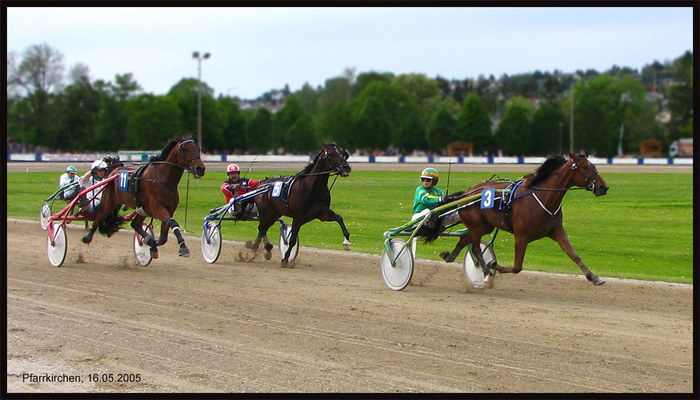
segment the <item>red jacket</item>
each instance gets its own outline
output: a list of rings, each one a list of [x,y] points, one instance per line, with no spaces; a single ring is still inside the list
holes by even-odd
[[[221,190],[225,197],[227,203],[233,198],[241,195],[247,192],[260,185],[260,181],[254,180],[247,178],[239,178],[238,182],[234,182],[230,180],[226,180],[221,186]],[[240,188],[232,191],[228,189],[228,187],[235,184],[239,184],[242,186]]]

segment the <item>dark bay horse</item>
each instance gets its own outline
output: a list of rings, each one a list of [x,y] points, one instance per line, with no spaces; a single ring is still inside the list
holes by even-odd
[[[118,179],[106,185],[93,225],[87,235],[82,239],[84,243],[90,243],[97,228],[109,236],[117,230],[122,220],[118,213],[121,206],[136,209],[138,213],[131,222],[131,226],[144,238],[144,242],[150,246],[152,258],[158,258],[157,246],[163,245],[167,240],[168,229],[172,228],[180,247],[178,252],[179,256],[189,256],[189,251],[185,244],[178,224],[173,217],[179,202],[178,185],[186,169],[197,178],[203,176],[206,168],[200,158],[200,150],[192,138],[185,136],[177,136],[162,149],[161,154],[150,158],[140,174],[135,172],[136,193],[118,188]],[[160,236],[157,241],[143,229],[142,225],[146,217],[154,217],[162,222]],[[109,173],[108,177],[119,173],[120,169],[116,168]]]
[[[317,218],[321,221],[335,221],[340,225],[345,239],[343,243],[345,249],[350,250],[349,234],[342,217],[330,209],[331,198],[328,181],[331,174],[335,174],[345,177],[349,176],[351,168],[347,162],[348,152],[334,144],[324,144],[324,148],[303,170],[292,177],[292,182],[286,197],[282,196],[274,197],[272,190],[255,197],[255,201],[259,215],[258,235],[254,242],[250,242],[245,246],[256,252],[262,240],[265,244],[266,259],[270,259],[272,246],[269,242],[266,234],[270,226],[274,224],[282,216],[287,216],[293,218],[289,247],[281,263],[283,267],[287,266],[292,249],[296,245],[299,231],[302,225]],[[272,183],[285,179],[280,177],[262,180],[261,184]]]
[[[494,207],[481,209],[478,204],[460,209],[459,214],[461,220],[469,229],[469,233],[461,237],[452,253],[443,252],[440,256],[448,262],[452,262],[464,247],[471,243],[473,252],[486,275],[491,273],[491,268],[502,273],[519,273],[522,269],[523,261],[528,243],[547,236],[554,240],[579,267],[589,281],[598,286],[605,282],[589,270],[571,245],[567,234],[562,224],[561,203],[566,192],[573,187],[582,188],[592,192],[596,197],[607,194],[608,187],[596,168],[583,154],[575,155],[570,152],[568,160],[561,156],[551,156],[533,173],[526,176],[522,183],[516,187],[509,207],[499,211],[504,199],[496,199]],[[514,234],[515,244],[514,266],[509,268],[496,264],[486,265],[482,256],[480,241],[481,237],[492,232],[494,227]],[[496,181],[488,181],[472,187],[462,193],[466,195],[476,194],[487,188],[505,189],[510,184]]]

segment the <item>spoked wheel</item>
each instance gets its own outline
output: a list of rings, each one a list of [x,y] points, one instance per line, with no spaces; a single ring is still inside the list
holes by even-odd
[[[496,271],[492,270],[490,275],[485,277],[482,267],[477,263],[475,255],[474,257],[471,250],[466,252],[463,265],[465,275],[470,284],[475,288],[484,288],[485,286],[492,289]],[[492,262],[496,263],[496,256],[492,246],[488,243],[482,240],[480,246],[483,258],[487,265]]]
[[[289,241],[291,234],[292,229],[291,225],[285,224],[282,229],[280,233],[279,240],[279,247],[282,259],[284,259],[286,253],[289,248]],[[291,251],[288,261],[290,263],[294,261],[298,254],[299,248],[299,237],[297,237],[297,241]]]
[[[46,230],[48,225],[48,218],[52,215],[51,206],[48,202],[43,202],[40,211],[39,215],[39,219],[42,230]]]
[[[205,261],[210,264],[216,262],[220,254],[221,250],[222,240],[220,228],[214,221],[208,221],[203,232],[201,242],[202,250],[202,254]]]
[[[137,263],[142,266],[148,266],[152,260],[152,256],[150,250],[150,246],[144,243],[144,239],[138,232],[134,232],[134,253]],[[152,226],[144,224],[142,227],[151,237],[154,237]]]
[[[405,241],[398,239],[391,239],[390,244],[391,250],[394,256],[399,255],[393,266],[385,248],[383,252],[380,263],[381,265],[382,275],[386,285],[391,289],[396,291],[403,290],[410,282],[413,272],[414,262],[410,246],[407,246]]]
[[[67,238],[64,225],[60,223],[52,223],[50,231],[47,240],[47,254],[51,264],[56,267],[60,267],[63,263],[65,259],[67,250]]]

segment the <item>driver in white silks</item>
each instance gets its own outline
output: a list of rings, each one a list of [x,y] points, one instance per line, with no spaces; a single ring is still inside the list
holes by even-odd
[[[413,212],[412,221],[423,217],[433,209],[441,205],[446,204],[459,199],[463,195],[453,196],[445,195],[443,191],[436,186],[439,180],[439,172],[434,168],[425,168],[421,174],[421,184],[416,189],[414,195]],[[446,226],[459,221],[459,216],[457,210],[452,210],[441,219],[441,225]],[[411,248],[415,259],[416,245],[417,238],[414,237]]]
[[[107,164],[102,160],[96,160],[91,164],[91,169],[80,178],[80,185],[84,188],[89,187],[103,180],[105,177],[107,169]],[[80,203],[83,212],[91,214],[95,213],[101,201],[103,186],[87,193]]]

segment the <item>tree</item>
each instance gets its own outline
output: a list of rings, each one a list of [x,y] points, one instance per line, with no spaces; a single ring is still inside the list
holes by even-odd
[[[496,141],[505,154],[510,155],[517,155],[530,154],[530,148],[532,143],[531,132],[532,132],[531,119],[534,109],[528,100],[520,96],[517,96],[510,99],[506,106],[506,111],[496,131]]]
[[[471,92],[467,97],[462,105],[459,115],[458,114],[455,130],[455,136],[457,140],[461,140],[473,143],[475,152],[477,153],[488,152],[493,144],[491,122],[488,111],[485,104],[477,93]]]
[[[53,122],[56,111],[52,109],[52,100],[62,87],[64,67],[62,54],[46,44],[29,46],[24,52],[22,60],[18,66],[14,57],[8,57],[7,67],[8,91],[23,97],[23,104],[16,109],[17,113],[12,116],[18,119],[12,126],[20,127],[23,131],[13,135],[25,143],[34,144],[55,144],[60,140],[56,135],[57,131]]]
[[[318,149],[319,145],[316,141],[311,121],[311,116],[308,114],[304,114],[294,122],[294,124],[286,130],[285,135],[286,151],[307,153]]]
[[[568,129],[564,131],[564,113],[557,107],[549,103],[543,103],[534,113],[532,120],[531,143],[529,154],[543,156],[553,154],[562,154],[568,147]]]
[[[372,72],[360,73],[357,77],[355,82],[351,88],[351,97],[355,98],[371,83],[375,81],[382,81],[391,84],[394,78],[394,75],[390,73],[382,73],[371,71]]]
[[[96,81],[94,85],[95,89],[100,93],[100,110],[98,119],[96,137],[95,136],[96,149],[100,150],[117,151],[125,145],[127,125],[126,107],[129,100],[133,98],[142,90],[140,86],[133,78],[132,73],[121,74],[123,75],[116,74],[114,83],[110,82]]]
[[[246,120],[239,107],[238,103],[230,97],[220,97],[216,102],[216,108],[218,115],[218,119],[222,125],[221,136],[223,144],[221,148],[222,151],[231,151],[236,148],[245,150],[248,146],[245,135]]]
[[[199,116],[198,101],[198,91],[201,90],[201,115],[202,143],[201,144],[203,151],[211,151],[216,149],[220,150],[226,146],[223,139],[222,126],[217,110],[216,103],[213,97],[214,90],[203,82],[200,83],[196,78],[183,78],[169,90],[168,95],[173,97],[176,101],[181,111],[183,128],[185,132],[191,133],[196,137],[198,130],[198,120]]]
[[[692,51],[688,51],[672,62],[675,70],[675,78],[676,84],[669,87],[668,92],[669,107],[671,112],[672,118],[669,128],[669,141],[693,136],[693,102],[694,98],[693,83],[693,55]]]
[[[126,107],[127,118],[126,147],[133,149],[157,149],[161,147],[177,134],[182,133],[182,113],[175,99],[170,96],[157,96],[150,94],[142,94],[130,100]]]
[[[271,112],[263,107],[259,107],[247,125],[245,136],[245,144],[248,150],[259,152],[263,152],[272,149],[276,152],[277,149],[283,141],[279,138],[275,137],[274,118]]]
[[[427,142],[429,150],[438,151],[445,149],[447,145],[455,140],[455,130],[456,120],[451,111],[444,107],[441,107],[431,118],[427,130]]]
[[[56,106],[59,118],[56,124],[59,137],[56,142],[50,144],[53,148],[65,150],[83,151],[100,148],[99,143],[96,142],[100,107],[100,93],[94,89],[90,81],[88,67],[83,64],[77,64],[71,71],[72,83],[64,89],[61,95],[57,96]]]
[[[349,107],[344,103],[339,103],[334,107],[320,117],[318,136],[319,139],[328,143],[333,142],[350,151],[356,148],[365,148],[359,140],[356,140],[359,135],[353,119],[350,113]]]

